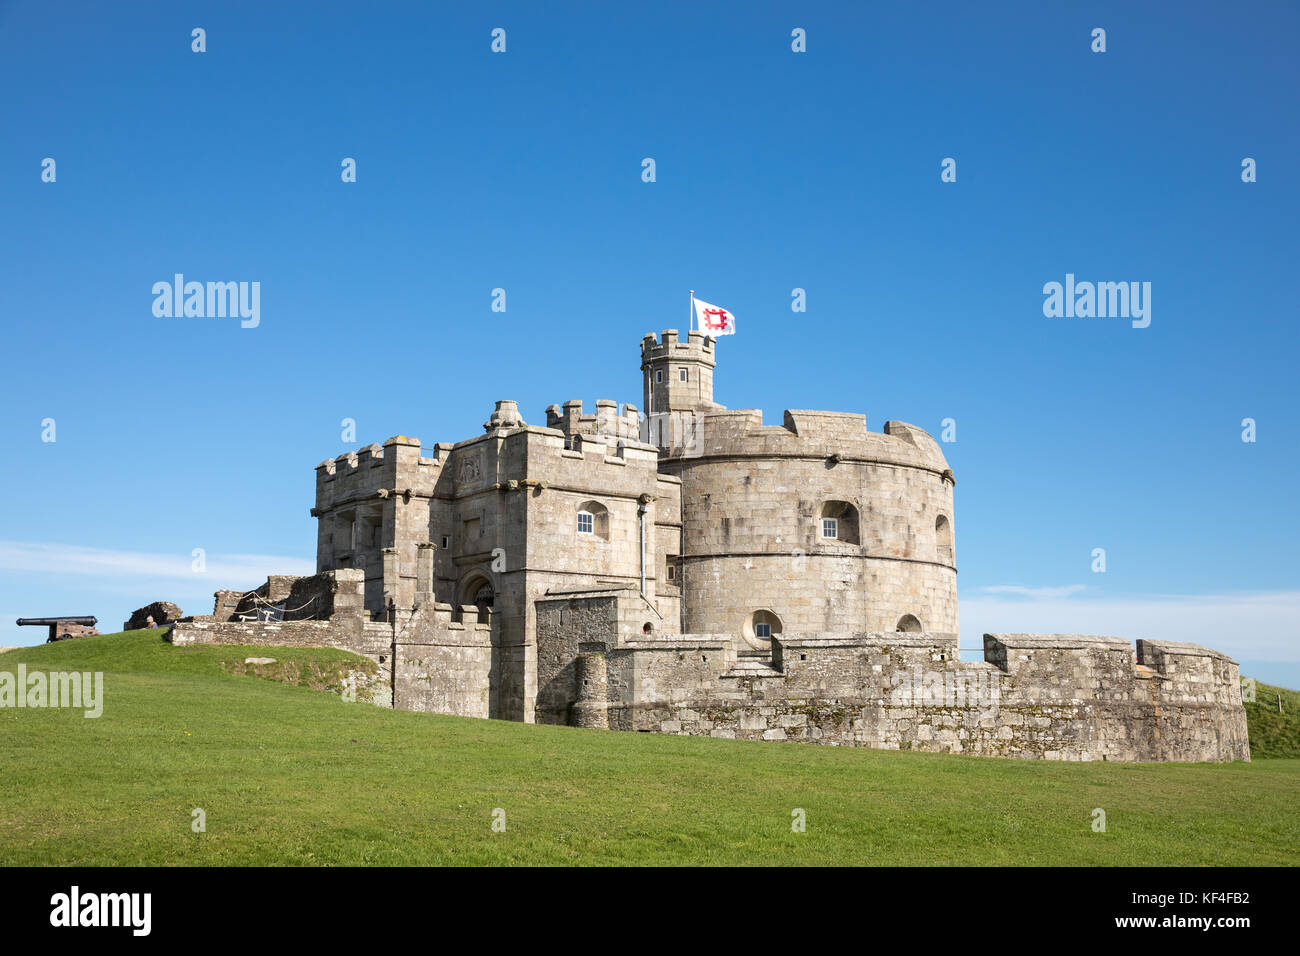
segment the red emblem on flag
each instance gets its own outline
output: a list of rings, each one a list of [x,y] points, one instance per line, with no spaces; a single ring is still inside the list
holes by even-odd
[[[726,309],[695,298],[692,293],[692,301],[698,321],[700,331],[711,337],[736,334],[736,320],[734,315]]]
[[[702,310],[705,317],[705,325],[707,330],[712,331],[722,331],[727,329],[727,314],[726,310],[718,308],[709,308]]]

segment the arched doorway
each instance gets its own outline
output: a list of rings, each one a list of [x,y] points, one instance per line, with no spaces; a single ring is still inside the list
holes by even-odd
[[[456,592],[458,606],[457,611],[468,617],[468,612],[460,612],[460,607],[472,607],[476,609],[478,623],[490,625],[490,634],[467,635],[476,647],[488,654],[487,695],[487,716],[496,719],[522,719],[521,711],[524,685],[523,663],[502,646],[511,642],[506,632],[510,625],[504,612],[497,608],[497,585],[485,567],[470,569],[461,580]],[[507,598],[502,607],[509,607]]]
[[[478,609],[480,622],[488,621],[490,613],[494,609],[495,597],[495,589],[491,579],[481,573],[469,575],[462,585],[459,603],[463,606],[472,605]]]

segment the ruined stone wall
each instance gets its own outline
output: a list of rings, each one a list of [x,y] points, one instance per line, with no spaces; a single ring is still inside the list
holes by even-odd
[[[276,621],[326,620],[342,613],[360,618],[365,614],[363,593],[364,573],[359,569],[347,568],[308,576],[274,575],[263,584],[250,592],[216,591],[214,614],[188,618],[184,620],[213,622],[253,620]]]
[[[173,603],[164,601],[158,601],[135,610],[128,620],[124,622],[122,630],[127,631],[145,628],[149,626],[148,619],[152,617],[155,626],[164,626],[173,622],[181,617],[183,613],[180,607]]]
[[[228,589],[224,589],[214,592],[214,608],[211,616],[214,620],[223,621],[231,619],[234,615],[243,597],[244,592]]]
[[[362,619],[365,615],[362,572],[358,569],[344,569],[339,571],[325,572],[293,579],[288,592],[281,600],[284,605],[284,617],[285,621],[332,619],[342,614]]]

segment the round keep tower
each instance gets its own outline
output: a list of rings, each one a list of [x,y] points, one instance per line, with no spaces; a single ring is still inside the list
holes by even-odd
[[[682,479],[682,539],[679,558],[685,633],[739,633],[757,650],[765,650],[779,633],[923,631],[956,635],[958,627],[954,533],[954,477],[938,444],[925,430],[902,422],[886,422],[883,433],[868,433],[864,414],[786,410],[782,426],[764,426],[759,410],[727,410],[712,401],[713,341],[701,337],[700,356],[708,344],[708,393],[663,394],[664,410],[672,415],[672,432],[649,435],[661,452],[660,471]],[[674,354],[689,360],[697,353],[667,349],[648,335],[641,345],[647,397],[673,373]]]

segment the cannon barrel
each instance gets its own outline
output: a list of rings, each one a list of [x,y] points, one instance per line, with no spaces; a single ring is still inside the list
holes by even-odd
[[[63,623],[93,626],[97,623],[97,618],[93,616],[66,616],[62,617],[26,618],[17,619],[17,626],[48,626]]]

